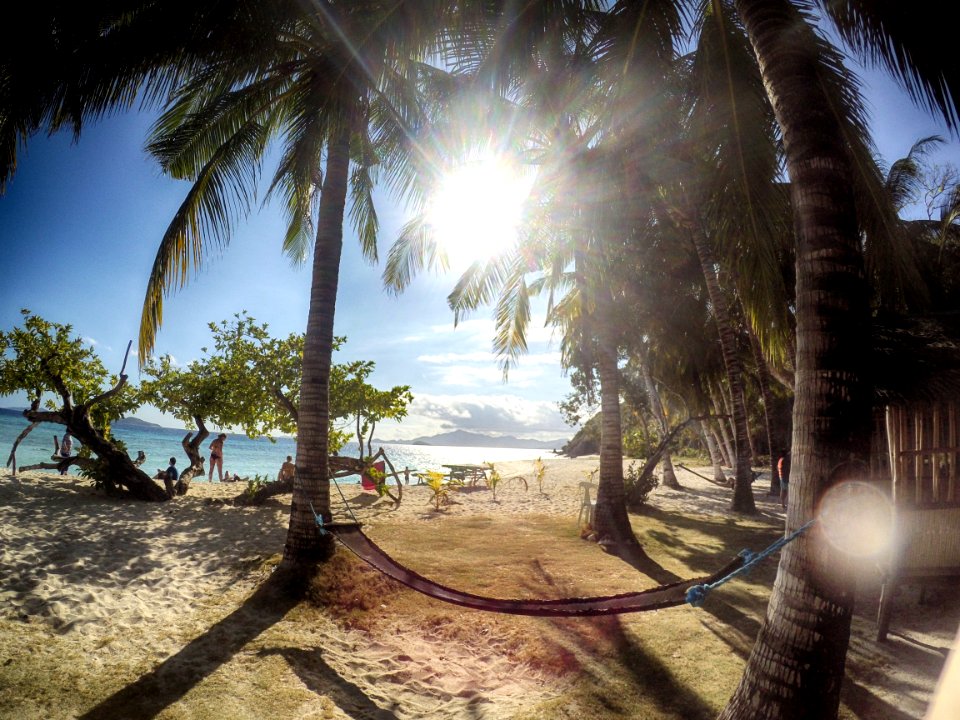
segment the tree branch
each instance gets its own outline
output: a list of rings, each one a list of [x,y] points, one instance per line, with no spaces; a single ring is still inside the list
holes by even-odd
[[[15,454],[18,446],[27,435],[40,424],[38,421],[33,421],[26,429],[22,431],[13,444],[6,466],[9,467],[12,465],[12,473],[15,477],[17,470]]]

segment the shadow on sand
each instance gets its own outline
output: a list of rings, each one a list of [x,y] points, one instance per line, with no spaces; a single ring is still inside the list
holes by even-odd
[[[103,701],[81,716],[78,720],[113,720],[117,718],[153,718],[178,701],[265,631],[285,617],[298,603],[303,594],[303,581],[276,570],[241,606],[152,670]],[[337,706],[361,711],[361,716],[373,720],[397,720],[394,711],[381,708],[356,685],[343,678],[321,658],[321,652],[290,648],[277,650],[260,650],[260,655],[278,654],[285,658],[297,674],[312,691],[328,696]]]

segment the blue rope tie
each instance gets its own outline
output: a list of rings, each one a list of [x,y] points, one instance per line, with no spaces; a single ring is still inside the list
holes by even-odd
[[[335,477],[330,477],[336,487],[350,515],[353,519],[355,523],[360,524],[356,517],[340,486]],[[310,507],[315,519],[320,534],[324,535],[329,532],[324,528],[324,521],[322,515],[318,514],[310,501]]]
[[[314,507],[310,501],[310,507],[312,512],[313,512],[316,524],[317,524],[320,535],[325,535],[329,532],[324,528],[324,521],[322,516],[316,512]]]
[[[757,564],[778,551],[784,546],[798,537],[813,525],[817,518],[814,518],[790,534],[780,538],[774,542],[767,548],[759,553],[755,553],[747,549],[742,550],[738,555],[744,559],[744,564],[721,579],[709,584],[700,584],[690,587],[686,594],[686,601],[694,607],[700,607],[710,591],[740,575],[748,574],[753,568]]]

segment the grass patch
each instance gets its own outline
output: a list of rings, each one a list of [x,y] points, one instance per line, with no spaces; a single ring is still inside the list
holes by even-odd
[[[182,683],[186,692],[150,716],[162,719],[377,716],[395,699],[404,709],[397,717],[418,716],[404,704],[416,691],[423,656],[406,662],[395,648],[427,647],[427,662],[439,677],[461,669],[495,688],[501,677],[530,688],[530,699],[521,709],[491,716],[527,720],[650,718],[704,720],[715,717],[733,692],[762,619],[776,567],[776,558],[710,595],[703,609],[684,607],[604,618],[533,618],[477,612],[434,601],[402,587],[341,550],[309,587],[308,599],[265,625],[221,659],[217,644],[243,631],[249,618],[230,619],[246,601],[244,591],[208,596],[183,609],[190,616],[164,654],[155,644],[162,636],[157,627],[131,627],[136,643],[115,631],[87,647],[73,634],[58,635],[41,622],[0,621],[0,718],[76,718],[168,664],[170,670],[156,675],[159,693]],[[657,583],[579,536],[574,518],[492,515],[366,526],[367,533],[399,562],[442,584],[484,595],[521,598],[555,598],[612,594],[649,588]],[[746,547],[760,551],[782,532],[776,520],[671,513],[649,508],[630,519],[650,558],[681,578],[710,574]],[[246,579],[267,576],[280,555],[243,558],[235,570]],[[388,667],[349,665],[349,660],[380,652],[396,661]],[[186,661],[170,661],[193,646]],[[845,707],[840,717],[856,717]]]

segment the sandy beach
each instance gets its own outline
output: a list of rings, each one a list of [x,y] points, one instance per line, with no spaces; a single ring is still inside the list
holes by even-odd
[[[315,607],[289,606],[256,595],[283,551],[290,496],[278,496],[259,508],[242,508],[224,502],[240,491],[238,485],[195,483],[187,496],[163,505],[105,498],[81,478],[29,473],[0,480],[0,719],[117,717],[117,707],[139,708],[132,715],[163,718],[258,717],[265,702],[280,718],[471,718],[582,717],[573,709],[550,704],[605,662],[603,652],[578,649],[575,670],[542,655],[536,660],[523,650],[524,633],[579,632],[576,619],[560,625],[530,618],[512,626],[491,615],[456,608],[431,625],[435,602],[389,584],[383,592],[417,612],[375,622]],[[570,528],[558,542],[560,556],[530,565],[565,589],[616,592],[653,582],[575,535],[580,483],[598,463],[597,457],[549,459],[542,493],[527,461],[496,463],[504,478],[494,498],[488,488],[456,493],[442,512],[434,511],[427,486],[405,485],[400,507],[348,485],[343,493],[370,536],[387,548],[405,534],[433,537],[432,549],[441,559],[454,529],[487,523],[491,544],[547,528]],[[960,608],[934,593],[932,605],[918,605],[915,590],[906,591],[896,611],[892,641],[880,646],[873,641],[877,586],[866,572],[853,627],[842,717],[872,717],[877,708],[893,708],[895,719],[922,717],[960,620]],[[653,539],[664,517],[694,515],[727,525],[747,522],[772,534],[782,524],[783,510],[756,485],[760,516],[745,522],[727,514],[728,491],[681,470],[682,492],[659,488],[651,495],[644,531]],[[687,608],[646,613],[616,626],[625,632],[681,618],[708,640],[733,648],[732,661],[741,665],[751,640],[721,616]],[[480,584],[493,547],[458,557],[457,570]],[[589,583],[565,572],[564,555],[598,567]],[[752,587],[756,626],[762,616],[764,585],[776,570],[774,563]],[[693,562],[678,550],[669,560],[681,572]],[[349,517],[335,489],[331,490],[338,517]],[[432,556],[420,552],[428,571]],[[464,619],[451,629],[450,618]]]

